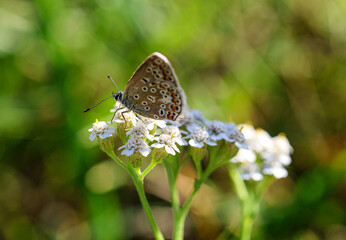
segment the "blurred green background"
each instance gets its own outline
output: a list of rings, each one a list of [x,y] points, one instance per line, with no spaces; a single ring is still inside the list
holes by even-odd
[[[346,180],[345,119],[346,93],[346,0],[231,1],[227,0],[204,1],[106,0],[35,1],[19,0],[1,0],[0,5],[0,221],[0,239],[151,239],[151,234],[134,188],[126,173],[104,155],[94,142],[90,144],[87,131],[96,119],[109,121],[112,115],[108,112],[115,102],[110,100],[87,114],[81,111],[117,90],[105,75],[111,75],[122,90],[138,65],[152,52],[159,51],[169,58],[186,93],[189,106],[201,110],[208,119],[231,120],[240,123],[251,121],[255,126],[266,129],[272,136],[285,132],[295,150],[288,177],[274,183],[263,198],[262,211],[256,222],[253,239],[346,239]],[[236,236],[239,229],[239,202],[234,194],[226,171],[220,170],[201,194],[207,193],[201,201],[197,199],[186,226],[186,239],[215,239],[227,226],[230,236]],[[158,166],[151,174],[146,186],[154,214],[166,236],[170,236],[171,218],[166,189],[160,185],[167,178]],[[187,167],[181,175],[191,178],[191,168]],[[182,186],[181,191],[189,191]]]

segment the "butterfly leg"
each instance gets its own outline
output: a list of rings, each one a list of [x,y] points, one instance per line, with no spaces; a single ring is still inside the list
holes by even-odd
[[[141,117],[137,114],[134,115],[139,119],[144,123],[145,123]]]
[[[122,112],[121,113],[121,114],[125,122],[125,128],[127,128],[127,122],[125,118],[124,113],[127,113],[132,111],[130,110]]]
[[[124,109],[126,107],[122,107],[117,109],[115,110],[117,111],[115,111],[113,116],[111,120],[111,123],[113,123],[114,118],[117,112],[120,110]],[[125,118],[124,119],[125,121]]]

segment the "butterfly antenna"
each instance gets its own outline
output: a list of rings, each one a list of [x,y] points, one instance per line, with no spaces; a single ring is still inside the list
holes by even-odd
[[[114,84],[117,88],[119,93],[119,91],[120,91],[117,85],[113,79],[108,75],[107,76]]]
[[[95,105],[91,107],[84,110],[84,113],[92,109],[100,104],[111,97],[113,97],[114,94],[112,94],[112,95],[104,99]]]

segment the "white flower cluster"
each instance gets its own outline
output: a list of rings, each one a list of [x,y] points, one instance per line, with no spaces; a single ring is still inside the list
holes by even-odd
[[[267,132],[262,129],[255,129],[251,124],[242,124],[240,127],[245,139],[248,149],[240,149],[236,155],[231,160],[231,162],[240,164],[239,168],[241,172],[241,175],[244,180],[252,180],[259,181],[263,179],[263,174],[268,175],[272,175],[276,178],[283,178],[287,176],[287,171],[285,167],[291,163],[291,159],[290,154],[294,151],[285,135],[281,134],[275,137],[271,137]]]
[[[127,129],[126,136],[129,138],[124,146],[122,146],[118,149],[123,149],[122,155],[130,156],[137,151],[145,157],[151,152],[151,148],[164,148],[168,154],[175,155],[179,150],[176,144],[181,146],[190,144],[192,147],[201,148],[205,145],[216,146],[218,141],[223,140],[230,142],[234,142],[237,147],[246,147],[244,137],[237,128],[234,123],[224,123],[220,121],[210,121],[206,120],[201,112],[196,110],[191,110],[180,116],[177,122],[166,121],[149,119],[141,116],[136,116],[134,112],[129,110],[117,102],[111,112],[115,112],[114,118],[108,124],[129,122],[131,127]],[[98,136],[102,138],[106,137],[101,131],[93,128],[93,132],[89,139],[94,140]],[[104,129],[103,132],[107,132],[114,133],[114,127],[110,127],[105,122],[101,122]],[[153,136],[150,132],[154,129],[155,125],[159,127]],[[108,138],[113,134],[107,134]],[[148,141],[153,143],[149,146]],[[185,127],[187,131],[181,129]]]
[[[178,118],[178,126],[185,126],[189,134],[183,138],[186,139],[190,139],[189,144],[194,147],[201,148],[206,144],[212,146],[217,146],[217,141],[222,140],[233,143],[239,148],[247,148],[244,137],[234,123],[227,123],[215,120],[213,121],[206,120],[201,112],[197,110],[191,110]]]

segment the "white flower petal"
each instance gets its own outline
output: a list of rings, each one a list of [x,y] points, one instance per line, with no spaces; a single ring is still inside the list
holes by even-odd
[[[176,145],[174,144],[173,143],[172,147],[175,151],[180,153],[180,151]]]
[[[103,139],[107,138],[112,136],[112,133],[106,132],[104,133],[99,135],[100,138]]]
[[[152,130],[154,129],[154,123],[149,123],[151,124],[147,124],[146,127],[147,129],[151,131]]]
[[[242,179],[245,180],[250,180],[251,179],[251,175],[248,173],[242,173],[241,176]]]
[[[288,173],[286,169],[284,168],[275,168],[272,170],[272,174],[273,172],[274,177],[278,178],[278,179],[287,177]]]
[[[174,141],[181,146],[185,146],[189,144],[183,139],[181,138],[175,138]]]
[[[150,146],[156,148],[161,148],[165,146],[164,144],[156,143],[155,143]]]
[[[206,145],[207,144],[211,146],[215,146],[218,144],[216,142],[210,141],[206,141]]]
[[[166,145],[165,148],[166,152],[172,155],[175,155],[175,151],[173,149]]]
[[[126,149],[122,151],[121,154],[122,155],[131,156],[134,152],[135,151],[131,149],[131,150]]]
[[[95,133],[91,133],[90,137],[89,135],[89,140],[92,141],[96,138],[97,135]]]
[[[190,145],[194,147],[201,148],[204,146],[204,143],[195,141],[194,139],[190,139],[189,142]]]
[[[153,141],[154,140],[154,136],[149,134],[146,136],[149,141]]]
[[[248,145],[247,145],[244,143],[235,142],[235,145],[240,149],[247,149],[248,150],[249,149]]]
[[[281,154],[280,154],[278,158],[278,159],[282,164],[286,166],[290,164],[291,162],[291,157],[289,155]]]
[[[145,157],[147,157],[151,151],[151,150],[147,148],[142,148],[144,149],[140,149],[139,152]]]
[[[166,121],[158,120],[155,122],[158,127],[162,128],[166,128],[166,126],[167,126],[165,122]]]
[[[257,172],[256,172],[251,175],[253,176],[251,176],[254,181],[261,181],[263,179],[263,175],[261,173]]]

